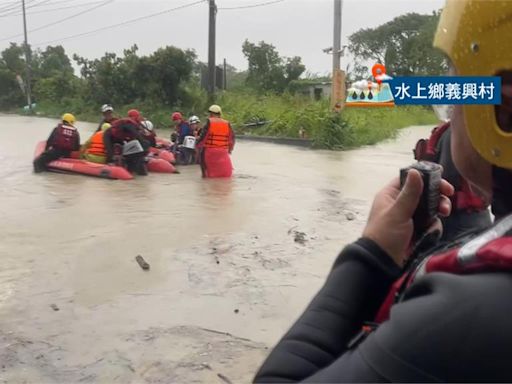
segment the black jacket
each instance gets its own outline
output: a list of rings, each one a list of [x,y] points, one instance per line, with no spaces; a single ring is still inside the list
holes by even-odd
[[[512,382],[512,370],[510,363],[512,352],[512,274],[502,272],[459,275],[444,273],[427,274],[408,288],[403,301],[393,306],[390,319],[384,323],[365,340],[351,349],[347,346],[361,328],[363,321],[373,319],[394,280],[401,274],[400,270],[382,250],[372,241],[363,238],[345,248],[338,258],[325,284],[302,315],[273,350],[257,374],[254,382],[320,382],[324,383],[345,382],[497,382]]]

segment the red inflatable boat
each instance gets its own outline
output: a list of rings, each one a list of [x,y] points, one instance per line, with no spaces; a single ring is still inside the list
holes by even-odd
[[[49,170],[56,172],[74,173],[93,176],[110,179],[128,180],[133,179],[132,174],[122,167],[95,163],[86,161],[81,159],[69,158],[60,158],[49,163],[47,166]],[[45,149],[46,143],[47,142],[43,141],[37,144],[34,158],[38,157]]]
[[[175,157],[173,153],[167,150],[151,147],[149,150],[149,154],[155,158],[159,158],[169,162],[169,163],[174,164],[175,164]]]
[[[149,172],[162,173],[176,173],[176,168],[169,162],[161,158],[153,158],[149,157],[147,163],[147,168]]]

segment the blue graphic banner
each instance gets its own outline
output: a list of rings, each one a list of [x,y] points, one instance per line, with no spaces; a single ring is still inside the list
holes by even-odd
[[[438,76],[434,77],[414,76],[409,77],[396,77],[388,81],[396,105],[408,105],[412,104],[421,105],[446,104],[483,104],[492,105],[501,104],[501,78],[496,76],[494,77],[485,76],[487,77]]]

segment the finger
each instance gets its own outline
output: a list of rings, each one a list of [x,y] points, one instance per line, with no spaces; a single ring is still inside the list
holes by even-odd
[[[445,196],[441,196],[440,199],[438,211],[440,215],[440,216],[445,217],[449,216],[451,212],[452,206],[451,202],[449,198]]]
[[[423,188],[423,184],[422,177],[417,170],[411,169],[408,173],[404,186],[400,192],[395,202],[394,209],[397,209],[400,215],[404,218],[411,218],[418,204]]]
[[[453,185],[450,184],[447,180],[443,179],[442,178],[440,185],[440,193],[443,195],[447,196],[451,196],[453,195],[455,191]]]
[[[443,231],[443,227],[442,223],[440,219],[436,219],[428,229],[426,232],[427,233],[432,234],[436,234],[438,237],[439,240],[442,235]]]

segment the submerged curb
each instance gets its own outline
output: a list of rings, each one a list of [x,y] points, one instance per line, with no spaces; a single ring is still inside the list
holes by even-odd
[[[264,136],[244,135],[238,134],[236,137],[237,140],[243,140],[250,141],[263,142],[301,147],[306,148],[311,148],[313,143],[312,140],[307,139],[293,138],[282,138],[276,137]]]

